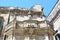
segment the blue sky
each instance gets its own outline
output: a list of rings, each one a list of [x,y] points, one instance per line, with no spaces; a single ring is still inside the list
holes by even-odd
[[[55,4],[57,1],[58,0],[0,0],[0,6],[17,6],[23,8],[24,7],[25,8],[29,8],[34,5],[38,3],[45,9],[43,11],[46,16],[48,16],[48,15],[52,9],[52,8]]]

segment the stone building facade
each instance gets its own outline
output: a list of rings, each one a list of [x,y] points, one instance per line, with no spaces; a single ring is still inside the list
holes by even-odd
[[[48,21],[51,21],[49,22],[54,24],[53,25],[55,31],[58,30],[58,32],[54,35],[56,39],[56,40],[60,40],[60,35],[59,37],[60,33],[60,0],[57,1],[57,2],[50,13],[47,18]],[[59,34],[59,35],[58,36],[58,34]]]
[[[33,6],[29,9],[22,8],[16,7],[0,7],[0,17],[2,21],[1,21],[3,25],[2,25],[1,29],[2,28],[1,34],[2,40],[54,40],[54,37],[53,36],[55,32],[52,27],[54,26],[48,22],[50,21],[47,21],[45,15],[43,13],[43,8],[38,4]]]

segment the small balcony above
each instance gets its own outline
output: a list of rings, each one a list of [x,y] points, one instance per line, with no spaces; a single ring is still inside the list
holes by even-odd
[[[18,21],[20,22],[17,21],[16,22],[12,22],[7,25],[6,24],[5,31],[6,33],[10,33],[8,31],[10,30],[10,32],[13,31],[11,32],[17,33],[23,35],[28,35],[26,34],[31,35],[40,35],[40,33],[43,34],[43,33],[47,33],[51,35],[52,35],[56,32],[51,28],[51,26],[48,22],[44,21],[39,22],[37,21],[26,21],[22,22]]]

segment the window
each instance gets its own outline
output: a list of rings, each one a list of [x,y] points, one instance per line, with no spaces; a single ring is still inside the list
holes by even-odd
[[[3,26],[3,17],[0,17],[0,29],[1,31],[1,27]]]
[[[55,37],[56,40],[60,40],[60,34],[58,33]]]
[[[0,35],[3,27],[3,17],[0,17]]]
[[[0,21],[0,26],[2,26],[3,22],[1,18]]]

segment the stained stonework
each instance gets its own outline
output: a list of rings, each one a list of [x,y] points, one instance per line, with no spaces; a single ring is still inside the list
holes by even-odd
[[[29,9],[22,8],[14,7],[0,7],[0,16],[4,18],[3,27],[2,32],[3,40],[53,40],[53,34],[56,32],[50,27],[54,27],[46,20],[45,14],[44,16],[43,11],[42,9],[44,9],[38,4],[33,6]]]

